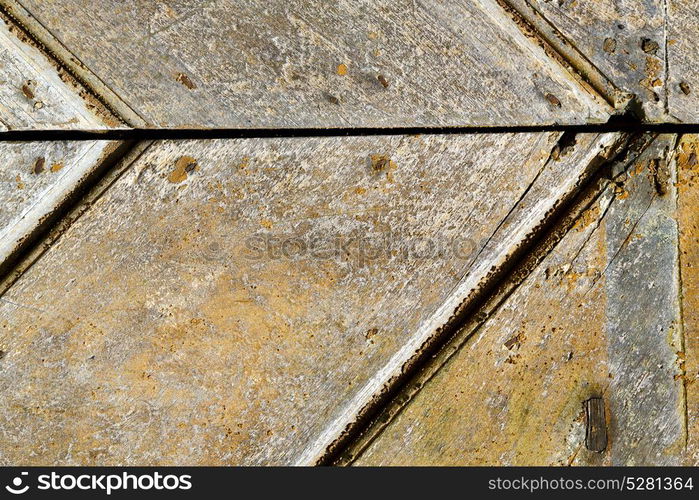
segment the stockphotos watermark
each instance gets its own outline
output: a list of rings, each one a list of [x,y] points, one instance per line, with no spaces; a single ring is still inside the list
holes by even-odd
[[[240,256],[247,261],[292,260],[341,260],[354,262],[360,265],[368,265],[374,262],[389,259],[397,259],[405,261],[446,259],[472,260],[486,243],[487,239],[479,241],[464,237],[451,238],[427,236],[417,234],[409,235],[388,232],[380,234],[365,234],[353,233],[345,235],[339,234],[318,233],[285,235],[256,234],[246,239]]]
[[[19,475],[13,478],[10,484],[5,486],[5,490],[14,495],[22,495],[35,489],[41,491],[84,491],[101,492],[110,495],[114,492],[121,491],[147,491],[158,490],[163,492],[180,490],[184,491],[192,489],[192,475],[163,474],[159,472],[145,473],[134,473],[126,472],[106,474],[77,474],[52,472],[47,474],[39,474],[33,479],[27,471],[22,471]]]

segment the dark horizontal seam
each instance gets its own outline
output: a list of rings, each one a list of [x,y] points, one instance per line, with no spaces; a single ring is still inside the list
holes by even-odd
[[[476,134],[561,132],[584,133],[638,133],[649,132],[675,134],[686,134],[699,133],[699,124],[667,123],[645,123],[638,121],[613,121],[609,123],[573,125],[538,125],[475,127],[386,127],[302,128],[252,128],[248,129],[230,128],[200,129],[201,128],[115,129],[94,131],[90,130],[13,130],[0,132],[0,142],[34,141],[83,141],[106,140],[158,140],[276,138],[348,137],[357,136],[412,135],[463,135]]]

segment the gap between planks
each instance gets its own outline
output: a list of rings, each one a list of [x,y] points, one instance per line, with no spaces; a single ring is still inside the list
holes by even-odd
[[[601,165],[589,180],[569,199],[563,203],[528,246],[512,258],[507,267],[481,295],[474,299],[464,319],[448,325],[450,332],[432,351],[425,353],[420,363],[393,388],[383,404],[379,404],[329,452],[319,460],[318,465],[351,465],[362,453],[403,410],[413,398],[468,341],[472,336],[507,300],[527,277],[556,247],[570,229],[574,227],[580,216],[605,194],[610,183],[616,181],[610,174],[610,167],[621,162],[625,169],[652,143],[656,136],[637,136],[618,152],[616,157]],[[633,148],[639,142],[643,145],[638,149]]]

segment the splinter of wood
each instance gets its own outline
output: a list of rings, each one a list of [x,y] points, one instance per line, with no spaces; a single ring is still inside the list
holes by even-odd
[[[586,425],[587,423],[585,444],[588,449],[595,452],[603,452],[607,446],[607,435],[604,400],[600,397],[594,397],[585,401]]]

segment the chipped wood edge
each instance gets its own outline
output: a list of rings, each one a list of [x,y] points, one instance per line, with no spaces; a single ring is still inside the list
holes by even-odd
[[[624,148],[629,137],[625,134],[609,133],[600,135],[583,155],[577,174],[568,176],[547,199],[537,201],[527,212],[526,217],[516,221],[495,254],[474,266],[439,307],[419,327],[410,338],[338,413],[336,417],[300,455],[295,461],[296,465],[324,464],[332,461],[332,457],[351,441],[353,435],[361,431],[367,419],[383,406],[392,393],[444,342],[472,311],[472,307],[491,291],[493,287],[530,246],[559,210],[572,199],[602,165]]]
[[[153,141],[134,142],[115,144],[108,153],[103,154],[101,163],[81,179],[81,185],[72,190],[52,212],[43,218],[40,224],[21,243],[4,262],[0,263],[0,297],[36,262],[49,250],[74,222],[78,220],[133,163],[146,151]]]
[[[16,0],[0,0],[0,14],[13,24],[27,36],[30,42],[40,50],[50,60],[56,65],[59,70],[64,70],[70,78],[72,84],[83,99],[97,103],[108,113],[97,113],[106,119],[108,125],[119,128],[125,125],[132,128],[148,126],[147,122],[86,66],[44,26],[37,20]]]
[[[535,43],[541,45],[545,52],[571,73],[581,86],[589,92],[593,92],[599,95],[614,109],[621,112],[625,111],[632,101],[634,95],[620,89],[581,52],[539,11],[527,0],[495,0],[508,14],[524,34]]]
[[[529,249],[522,249],[521,258],[508,269],[488,293],[483,293],[479,300],[475,300],[465,320],[456,326],[455,330],[405,383],[385,405],[366,422],[363,431],[347,444],[327,464],[347,466],[355,462],[362,454],[402,411],[417,394],[497,311],[547,256],[551,253],[584,213],[598,201],[602,207],[608,207],[615,198],[614,182],[655,139],[652,135],[643,135],[627,148],[623,159],[602,165],[577,193],[572,193],[568,201],[564,202],[542,230],[539,240]]]
[[[121,147],[116,143],[104,143],[107,141],[93,141],[88,147],[74,167],[66,170],[66,174],[59,179],[56,183],[51,185],[41,194],[39,199],[34,203],[12,224],[0,231],[0,268],[23,248],[41,226],[45,224],[55,213],[60,212],[60,207],[67,203],[76,191],[108,161],[110,157],[120,154]]]

